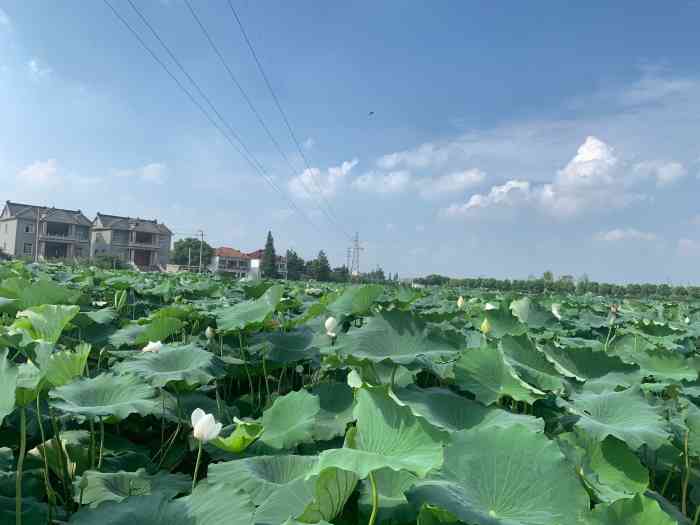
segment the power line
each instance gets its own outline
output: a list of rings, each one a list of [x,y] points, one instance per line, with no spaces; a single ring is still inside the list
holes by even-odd
[[[269,128],[261,114],[257,109],[241,84],[238,80],[222,53],[217,46],[208,30],[192,6],[189,0],[185,0],[186,5],[195,21],[201,30],[209,44],[223,66],[232,82],[238,90],[279,154],[288,165],[292,171],[292,176],[296,175],[296,169],[287,155]],[[320,202],[316,202],[317,206],[328,219],[332,226],[337,227],[342,233],[347,235],[342,226],[332,214],[332,212],[323,207]],[[302,174],[298,179],[303,188],[313,201],[314,197],[305,181]],[[323,196],[322,192],[319,192],[320,196]]]
[[[264,169],[246,147],[240,138],[222,117],[215,107],[194,80],[186,71],[145,18],[136,7],[131,0],[128,1],[134,10],[144,22],[181,70],[185,74],[212,109],[240,144],[240,148],[206,110],[202,105],[172,72],[168,67],[148,45],[139,34],[108,0],[103,0],[112,12],[131,33],[148,53],[163,69],[207,119],[222,135],[231,146],[252,166],[256,173],[260,176],[289,203],[294,210],[298,213],[315,229],[320,232],[318,228],[296,204],[293,200],[282,191],[266,173]]]
[[[265,83],[282,117],[299,154],[304,162],[305,167],[309,171],[312,182],[315,186],[320,196],[328,208],[330,215],[333,215],[330,205],[324,195],[322,190],[313,176],[310,164],[295,134],[288,118],[278,98],[250,40],[246,32],[241,20],[232,4],[231,0],[228,0],[229,7],[238,24],[242,34]],[[338,220],[339,226],[347,238],[351,240],[351,235],[342,227],[342,223]]]

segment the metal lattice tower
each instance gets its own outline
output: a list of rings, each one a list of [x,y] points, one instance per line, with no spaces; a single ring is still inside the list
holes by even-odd
[[[360,273],[360,251],[364,249],[360,246],[359,235],[357,232],[353,241],[352,252],[352,260],[350,268],[350,277],[359,277]]]

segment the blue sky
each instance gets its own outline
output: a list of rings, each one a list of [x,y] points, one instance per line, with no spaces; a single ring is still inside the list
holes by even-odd
[[[307,259],[323,248],[335,266],[344,263],[348,239],[319,209],[327,202],[345,231],[361,233],[363,270],[380,266],[403,276],[443,273],[448,275],[523,278],[546,270],[607,281],[700,282],[700,72],[697,61],[697,25],[700,3],[594,2],[567,7],[564,3],[390,2],[259,2],[232,0],[313,168],[305,167],[263,82],[225,0],[190,0],[238,79],[291,162],[278,153],[209,46],[183,0],[135,0],[139,8],[275,182],[317,226],[312,227],[242,159],[151,58],[103,2],[1,0],[0,15],[0,198],[160,219],[183,235],[202,227],[210,243],[248,250],[260,248],[271,228],[279,251],[291,246]],[[178,71],[125,0],[110,0],[174,72]]]

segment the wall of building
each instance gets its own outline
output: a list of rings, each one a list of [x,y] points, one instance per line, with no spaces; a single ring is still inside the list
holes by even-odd
[[[14,220],[7,220],[0,223],[0,246],[5,253],[15,256],[17,256],[16,238],[17,220],[13,219]]]
[[[18,227],[16,228],[15,251],[15,255],[18,257],[34,257],[37,249],[35,226],[36,226],[36,221],[28,218],[18,219]],[[24,252],[24,244],[32,244],[32,251],[31,255]]]
[[[159,243],[160,245],[158,257],[159,265],[164,266],[168,264],[170,259],[171,237],[170,235],[159,234]]]

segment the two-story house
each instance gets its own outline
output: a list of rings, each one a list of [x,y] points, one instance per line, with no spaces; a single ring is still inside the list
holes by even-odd
[[[36,260],[89,257],[90,253],[90,220],[79,210],[72,210],[23,204],[7,201],[0,216],[0,248],[4,253],[15,257]]]
[[[210,271],[225,274],[237,279],[247,277],[250,270],[250,259],[243,253],[235,249],[227,247],[220,247],[215,250],[210,265]]]
[[[126,262],[143,270],[155,270],[163,268],[169,261],[172,233],[165,225],[154,220],[117,216],[98,213],[92,224],[91,235],[91,256],[108,255],[114,255]]]
[[[252,279],[257,279],[261,278],[261,266],[264,253],[263,248],[245,255],[250,259],[250,266],[249,277]],[[276,258],[276,262],[277,272],[280,278],[285,279],[287,278],[287,264],[286,257],[277,255]]]

